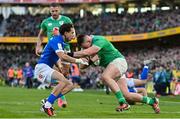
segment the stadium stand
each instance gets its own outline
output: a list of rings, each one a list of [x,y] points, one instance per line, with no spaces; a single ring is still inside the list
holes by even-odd
[[[75,27],[78,33],[94,34],[105,35],[112,35],[129,34],[133,34],[149,32],[162,30],[165,29],[180,26],[180,10],[178,9],[179,10],[167,11],[151,11],[144,13],[136,13],[132,14],[126,13],[121,14],[113,13],[103,13],[97,16],[96,16],[89,12],[87,12],[86,16],[82,18],[77,14],[71,15],[65,15],[70,17],[74,22]],[[4,36],[37,36],[39,28],[40,23],[45,17],[46,19],[48,15],[38,15],[34,16],[29,14],[25,15],[11,15],[7,20],[8,24],[6,28],[7,30]],[[16,27],[17,23],[20,26]]]

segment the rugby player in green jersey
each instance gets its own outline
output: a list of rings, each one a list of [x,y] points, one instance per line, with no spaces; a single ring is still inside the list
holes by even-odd
[[[63,24],[68,23],[72,23],[71,19],[68,17],[61,15],[60,14],[60,6],[58,4],[54,3],[53,2],[50,6],[50,10],[51,16],[43,20],[41,24],[40,29],[38,36],[38,39],[36,47],[36,55],[40,56],[39,55],[41,54],[42,50],[43,35],[46,34],[48,38],[48,42],[49,40],[49,39],[53,37],[55,35],[59,35],[59,29]],[[67,65],[62,63],[63,62],[60,62],[58,63],[62,65],[58,67],[62,67],[63,69],[61,73],[65,74],[65,76],[68,75],[70,65],[68,63]],[[67,106],[67,102],[65,96],[62,96],[61,99],[58,99],[58,106],[61,107],[65,107]],[[65,48],[65,52],[69,52],[70,50],[70,48],[69,43],[66,43]]]
[[[149,105],[151,105],[155,112],[156,113],[160,113],[159,102],[157,98],[152,98],[135,93],[132,93],[128,91],[127,83],[125,79],[126,78],[125,75],[124,75],[128,68],[127,63],[124,56],[104,37],[103,36],[99,36],[91,35],[93,36],[85,35],[79,35],[77,39],[77,41],[81,48],[85,49],[77,52],[71,53],[71,57],[73,54],[73,57],[85,57],[89,56],[98,55],[99,61],[99,65],[105,68],[102,74],[101,78],[110,88],[114,93],[119,103],[119,105],[116,109],[116,111],[121,111],[126,110],[130,108],[129,104],[127,103],[125,99],[136,102],[140,102],[145,103]]]

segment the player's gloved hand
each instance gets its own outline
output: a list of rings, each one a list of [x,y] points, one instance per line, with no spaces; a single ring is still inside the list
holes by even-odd
[[[76,59],[75,63],[76,62],[78,64],[89,65],[88,62],[84,61],[81,59]]]

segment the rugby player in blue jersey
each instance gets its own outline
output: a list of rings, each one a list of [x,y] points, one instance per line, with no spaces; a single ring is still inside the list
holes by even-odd
[[[60,28],[60,34],[62,35],[55,36],[50,39],[46,45],[36,66],[35,67],[35,75],[39,81],[44,82],[50,83],[53,78],[59,82],[54,88],[49,96],[45,102],[42,106],[42,109],[47,115],[52,116],[54,115],[54,111],[53,104],[57,98],[61,97],[73,89],[73,85],[72,82],[71,82],[65,78],[63,74],[57,71],[52,68],[55,64],[60,71],[61,69],[59,59],[65,61],[72,63],[83,64],[87,65],[89,64],[81,59],[77,59],[69,56],[64,53],[64,48],[66,44],[64,41],[65,39],[69,41],[72,39],[74,39],[76,37],[75,32],[75,30],[72,24],[63,24]]]

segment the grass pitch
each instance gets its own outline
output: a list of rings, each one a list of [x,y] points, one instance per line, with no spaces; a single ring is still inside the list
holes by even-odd
[[[58,108],[58,107],[56,102],[54,105],[56,112],[56,117],[51,117],[54,118],[180,118],[180,96],[172,97],[173,96],[161,97],[160,99],[161,114],[155,114],[151,107],[151,106],[139,104],[131,106],[131,109],[127,111],[121,112],[116,112],[115,109],[116,105],[117,107],[117,103],[116,99],[112,93],[110,94],[112,95],[106,95],[105,92],[101,91],[89,90],[87,90],[83,92],[70,92],[70,93],[66,95],[67,101],[68,99],[68,107],[63,109]],[[50,94],[51,90],[42,90],[32,89],[18,88],[4,87],[0,87],[0,118],[45,118],[49,117],[44,114],[45,113],[40,112],[40,100],[47,97]]]

